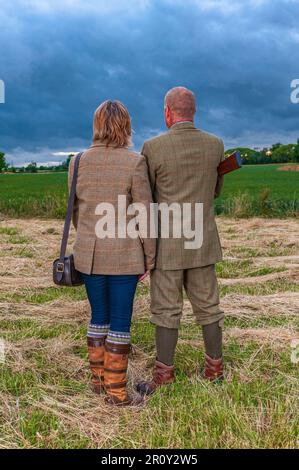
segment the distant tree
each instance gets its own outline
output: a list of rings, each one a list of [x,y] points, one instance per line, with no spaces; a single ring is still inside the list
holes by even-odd
[[[61,169],[64,170],[68,170],[71,158],[75,155],[74,154],[70,154],[66,159],[66,160],[63,161],[61,165]]]
[[[255,164],[260,163],[259,159],[260,159],[261,154],[255,150],[245,147],[238,147],[229,149],[225,152],[226,156],[228,156],[233,153],[233,152],[238,151],[240,152],[243,164]]]
[[[276,143],[272,145],[271,150],[273,152],[278,149],[278,148],[282,146],[282,144],[280,143]]]
[[[271,159],[273,163],[281,163],[292,162],[294,158],[294,144],[288,144],[286,145],[281,145],[280,147],[273,151],[272,157]]]
[[[7,163],[5,158],[5,154],[2,152],[0,152],[0,173],[1,173],[7,169]]]
[[[36,162],[32,162],[26,166],[25,171],[31,173],[37,173],[37,166]]]
[[[299,163],[299,139],[297,139],[297,144],[294,146],[293,151],[293,161],[297,163]]]
[[[265,147],[260,151],[251,149],[251,148],[242,147],[232,148],[225,151],[226,156],[231,154],[235,151],[240,151],[242,159],[243,165],[252,164],[257,164],[280,163],[295,162],[299,162],[299,138],[296,144],[290,144],[284,145],[280,143],[274,143],[270,149]]]

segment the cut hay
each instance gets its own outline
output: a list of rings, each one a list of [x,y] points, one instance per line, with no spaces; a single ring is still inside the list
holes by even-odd
[[[299,165],[283,165],[285,166],[281,166],[277,169],[280,171],[299,171]]]

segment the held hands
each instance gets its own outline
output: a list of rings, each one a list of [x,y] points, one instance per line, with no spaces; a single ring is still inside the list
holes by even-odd
[[[150,272],[148,269],[145,273],[139,276],[138,281],[141,282],[145,279],[147,278],[150,273]]]

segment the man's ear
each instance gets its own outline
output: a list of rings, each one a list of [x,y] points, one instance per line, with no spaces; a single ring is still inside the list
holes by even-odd
[[[165,120],[167,127],[170,127],[171,126],[170,122],[171,118],[171,113],[170,109],[168,105],[166,105],[164,111],[165,116]]]

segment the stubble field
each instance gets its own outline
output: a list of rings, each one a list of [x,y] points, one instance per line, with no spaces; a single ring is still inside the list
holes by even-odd
[[[105,406],[103,397],[96,396],[90,390],[85,336],[89,313],[84,288],[66,289],[53,286],[51,278],[51,264],[58,251],[63,222],[58,220],[18,219],[2,218],[0,225],[0,335],[5,354],[0,365],[0,447],[5,448],[158,448],[244,448],[263,447],[267,448],[298,447],[298,368],[295,345],[299,337],[299,251],[298,222],[294,219],[264,219],[256,218],[242,220],[219,218],[218,222],[225,260],[217,266],[222,306],[225,311],[224,349],[226,380],[222,386],[205,383],[200,376],[203,365],[203,344],[200,329],[194,324],[189,302],[185,299],[183,320],[176,359],[177,382],[149,399],[141,409],[115,409]],[[153,328],[149,322],[149,291],[148,282],[139,286],[135,307],[133,330],[134,351],[129,372],[130,388],[140,376],[149,377],[154,358]]]

